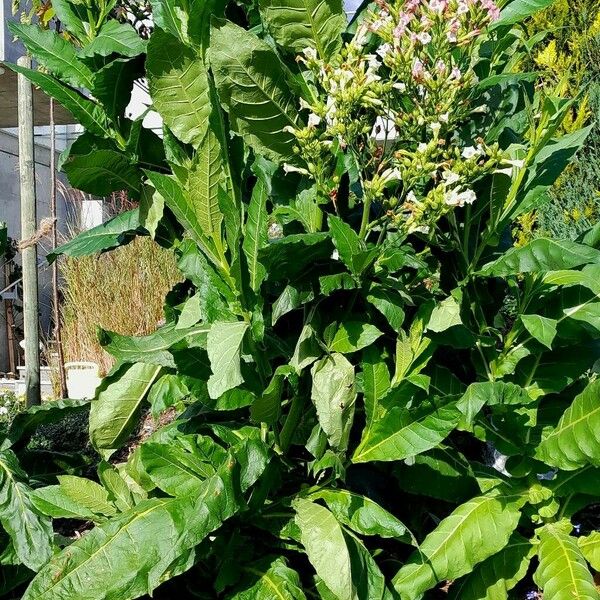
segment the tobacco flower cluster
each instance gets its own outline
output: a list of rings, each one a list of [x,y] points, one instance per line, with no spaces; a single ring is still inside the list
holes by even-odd
[[[337,182],[335,175],[336,156],[340,150],[352,157],[357,169],[365,205],[379,203],[387,216],[386,225],[408,232],[429,233],[441,217],[453,210],[477,201],[472,185],[475,180],[498,168],[505,160],[497,146],[487,145],[481,137],[467,141],[458,135],[459,127],[475,113],[487,111],[487,107],[475,103],[478,80],[473,67],[486,27],[499,17],[499,9],[492,0],[378,0],[378,7],[360,25],[353,39],[328,61],[318,56],[315,50],[308,48],[298,60],[305,67],[312,94],[310,99],[301,101],[301,109],[306,112],[306,125],[293,130],[297,143],[297,151],[306,163],[308,173],[313,177],[322,198],[327,198]]]

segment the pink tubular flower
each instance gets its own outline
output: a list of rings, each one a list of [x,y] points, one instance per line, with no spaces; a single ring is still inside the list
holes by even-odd
[[[421,44],[426,45],[430,42],[431,42],[432,38],[431,35],[427,32],[423,31],[416,35],[416,37]]]
[[[461,73],[460,69],[456,66],[452,69],[451,73],[450,78],[455,80],[459,80],[461,77]]]
[[[422,79],[424,75],[425,69],[424,71],[424,66],[422,62],[419,58],[415,58],[413,63],[412,70],[412,74],[413,78],[417,79]]]
[[[447,69],[446,64],[442,59],[438,59],[435,65],[435,67],[439,74],[443,75],[444,74],[445,74]]]
[[[429,3],[429,9],[434,12],[436,12],[440,14],[444,12],[447,6],[447,4],[446,0],[430,0]]]

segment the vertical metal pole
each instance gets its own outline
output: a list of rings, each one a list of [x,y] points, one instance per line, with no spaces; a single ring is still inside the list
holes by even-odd
[[[52,265],[52,285],[53,307],[54,334],[57,352],[58,365],[60,388],[60,398],[67,398],[66,379],[62,341],[62,331],[60,313],[58,289],[58,260],[55,260]],[[53,219],[54,225],[52,236],[52,249],[54,250],[58,245],[57,195],[56,166],[56,139],[54,106],[54,99],[50,97],[50,157],[51,187],[50,191],[51,217]]]
[[[33,106],[33,92],[31,83],[20,73],[18,79],[19,160],[21,212],[21,239],[26,240],[33,238],[36,232],[37,224],[35,180]],[[38,323],[38,283],[37,260],[37,246],[35,242],[22,250],[25,356],[26,377],[25,381],[27,406],[37,405],[41,403],[39,338]],[[17,65],[31,69],[31,59],[26,56],[18,58]]]

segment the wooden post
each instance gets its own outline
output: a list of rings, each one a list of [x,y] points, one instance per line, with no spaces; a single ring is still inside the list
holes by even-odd
[[[62,332],[59,301],[58,286],[59,285],[58,260],[55,260],[52,265],[52,290],[54,330],[54,336],[56,345],[60,387],[60,395],[62,399],[67,397],[66,377],[64,365],[64,358],[62,342]],[[57,195],[56,166],[56,139],[54,106],[54,99],[50,97],[50,163],[51,187],[50,194],[51,214],[54,224],[52,236],[52,249],[54,250],[58,245]]]
[[[37,215],[35,181],[33,104],[33,93],[31,84],[24,75],[18,74],[18,81],[19,161],[21,214],[21,240],[28,240],[34,237],[37,227]],[[34,243],[22,249],[24,331],[25,341],[25,358],[26,376],[25,381],[27,406],[41,405],[39,335],[38,326],[38,290],[37,245]],[[31,58],[24,56],[18,59],[17,64],[22,67],[31,68]]]

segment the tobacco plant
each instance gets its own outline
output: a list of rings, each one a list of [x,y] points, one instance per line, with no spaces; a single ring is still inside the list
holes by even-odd
[[[95,468],[74,464],[28,477],[18,464],[33,426],[66,410],[84,410],[78,403],[44,405],[15,421],[3,446],[0,520],[5,531],[2,563],[28,581],[23,600],[123,600],[145,596],[243,599],[408,600],[445,594],[458,599],[521,598],[539,588],[545,600],[599,597],[591,570],[600,568],[600,537],[593,507],[600,493],[600,384],[596,378],[600,321],[600,228],[574,241],[538,238],[521,247],[511,247],[510,228],[519,215],[545,204],[548,190],[586,138],[588,128],[562,136],[561,122],[576,100],[547,96],[534,74],[516,71],[536,43],[518,23],[552,0],[515,0],[500,7],[490,0],[382,0],[364,7],[348,25],[339,1],[277,0],[238,3],[152,0],[154,29],[148,43],[92,2],[53,0],[65,34],[21,24],[11,28],[37,60],[37,71],[9,65],[62,103],[86,129],[61,160],[72,185],[98,196],[125,188],[140,206],[80,236],[54,253],[78,256],[109,250],[142,234],[173,250],[184,278],[165,299],[165,322],[153,335],[135,338],[101,330],[101,344],[119,361],[90,402],[89,434],[100,460]],[[164,127],[161,136],[124,115],[133,83],[144,76]]]

